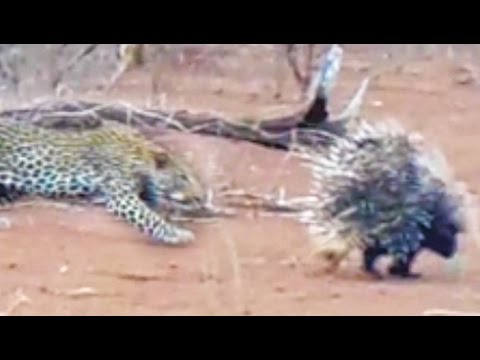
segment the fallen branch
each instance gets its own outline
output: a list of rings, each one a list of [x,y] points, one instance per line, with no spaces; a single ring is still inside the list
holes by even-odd
[[[108,105],[81,101],[77,102],[59,101],[43,103],[33,108],[5,111],[0,114],[0,119],[13,119],[17,121],[29,121],[42,127],[58,129],[77,129],[94,128],[109,120],[132,125],[144,130],[154,128],[156,132],[171,129],[179,131],[247,141],[273,148],[287,150],[296,144],[315,146],[329,145],[332,134],[339,137],[345,134],[347,125],[351,119],[357,116],[368,82],[364,82],[340,118],[330,117],[327,108],[327,99],[341,66],[343,50],[335,44],[325,56],[312,77],[308,94],[309,99],[306,108],[295,113],[279,117],[260,119],[256,121],[233,121],[219,114],[207,113],[192,113],[188,111],[178,111],[172,114],[161,110],[145,110],[126,105]]]
[[[225,118],[221,118],[207,114],[193,114],[186,112],[178,112],[172,115],[159,110],[153,110],[145,111],[128,106],[116,105],[106,106],[101,104],[81,102],[54,102],[49,109],[45,103],[40,109],[28,109],[7,111],[0,113],[0,119],[13,119],[19,121],[29,121],[42,127],[58,129],[85,129],[99,127],[105,120],[115,121],[126,124],[130,114],[130,124],[141,129],[152,129],[152,127],[161,132],[170,129],[184,132],[215,136],[253,142],[265,146],[281,149],[288,149],[293,142],[299,142],[303,144],[324,144],[327,138],[322,130],[296,129],[294,124],[302,118],[301,114],[261,121],[257,127],[249,124],[234,123]],[[328,127],[330,131],[343,132],[343,126],[340,122]]]

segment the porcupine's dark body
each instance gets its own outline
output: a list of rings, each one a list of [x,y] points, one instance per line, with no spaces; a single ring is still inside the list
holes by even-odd
[[[329,259],[337,264],[354,248],[360,248],[363,253],[363,270],[377,277],[382,276],[375,266],[378,257],[389,255],[393,260],[389,270],[390,275],[405,278],[415,278],[421,274],[411,272],[411,267],[416,256],[422,249],[428,249],[446,258],[452,257],[457,252],[457,238],[460,232],[464,230],[460,210],[459,199],[442,178],[428,163],[406,133],[397,133],[362,123],[358,127],[350,132],[348,136],[340,138],[324,154],[316,154],[311,148],[305,154],[314,176],[314,194],[322,205],[313,210],[308,221],[311,225],[311,233],[315,239],[324,239],[327,234],[331,235],[331,239],[344,246],[344,250],[335,254],[329,253]]]
[[[457,252],[457,237],[459,232],[462,231],[462,225],[455,219],[454,212],[456,211],[452,204],[452,200],[447,198],[445,194],[438,193],[437,198],[433,206],[429,211],[432,217],[430,226],[420,225],[418,229],[423,235],[423,240],[420,241],[417,249],[410,249],[405,256],[401,257],[395,258],[389,269],[389,275],[407,278],[410,277],[415,278],[421,274],[411,272],[411,267],[416,256],[422,249],[430,250],[446,258],[452,257]],[[363,266],[365,271],[381,278],[380,274],[375,268],[376,260],[381,256],[389,254],[389,247],[377,243],[366,248],[363,252]]]

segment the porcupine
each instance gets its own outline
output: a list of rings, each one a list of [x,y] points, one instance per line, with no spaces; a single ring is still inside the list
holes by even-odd
[[[384,277],[375,267],[377,259],[382,256],[389,256],[393,259],[388,271],[391,276],[403,278],[418,278],[422,274],[411,272],[412,261],[422,249],[428,249],[445,258],[452,258],[458,251],[458,235],[466,231],[465,201],[467,194],[461,186],[438,168],[438,156],[435,162],[431,152],[421,146],[423,139],[411,135],[395,124],[370,124],[360,119],[346,136],[336,138],[327,150],[303,148],[300,153],[306,164],[312,170],[314,203],[301,219],[308,224],[310,234],[320,254],[331,263],[331,270],[336,269],[342,260],[354,249],[362,249],[364,271],[378,278]]]

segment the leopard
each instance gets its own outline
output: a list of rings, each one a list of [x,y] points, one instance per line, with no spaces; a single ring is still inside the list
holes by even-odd
[[[106,208],[107,212],[126,222],[151,239],[155,244],[172,245],[180,245],[192,242],[196,238],[192,231],[174,224],[165,214],[167,208],[200,208],[205,201],[206,194],[204,185],[184,159],[145,137],[142,133],[128,125],[106,122],[102,127],[77,131],[62,131],[44,128],[31,124],[5,120],[0,123],[0,204],[13,204],[27,196],[51,199],[55,201],[78,200],[87,201]]]

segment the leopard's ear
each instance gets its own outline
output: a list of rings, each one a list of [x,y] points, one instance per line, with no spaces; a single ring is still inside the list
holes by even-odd
[[[154,153],[154,157],[155,165],[158,167],[163,167],[167,165],[170,161],[170,157],[166,151],[158,151]]]

